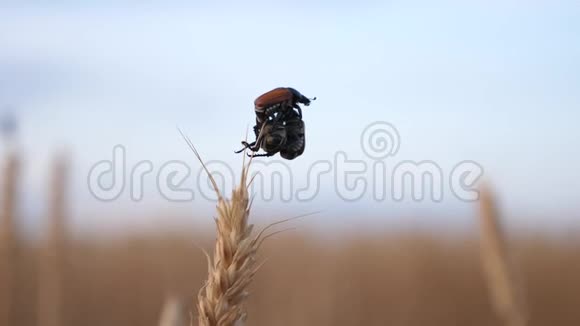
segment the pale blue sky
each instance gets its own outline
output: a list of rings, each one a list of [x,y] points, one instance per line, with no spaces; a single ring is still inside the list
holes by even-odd
[[[174,128],[177,124],[189,135],[207,159],[223,160],[238,168],[239,157],[232,154],[252,120],[252,100],[258,95],[276,86],[291,86],[320,99],[304,111],[308,145],[305,155],[289,164],[297,175],[304,175],[313,161],[331,159],[341,149],[354,159],[366,158],[360,148],[360,135],[365,126],[377,120],[392,122],[401,134],[401,150],[393,160],[434,160],[446,171],[462,159],[479,161],[502,196],[506,212],[525,224],[543,223],[547,217],[568,223],[579,218],[580,160],[578,122],[580,118],[580,4],[575,1],[502,1],[446,2],[398,1],[366,3],[307,2],[277,3],[255,0],[238,4],[190,4],[186,2],[102,2],[81,6],[67,0],[40,6],[29,0],[25,5],[0,2],[0,107],[15,107],[21,123],[20,139],[29,161],[26,192],[30,202],[40,206],[49,154],[64,146],[72,152],[75,163],[73,176],[78,213],[123,209],[138,212],[161,209],[191,210],[192,204],[168,204],[151,194],[143,203],[130,204],[127,200],[105,205],[90,198],[85,182],[87,171],[93,163],[110,157],[114,144],[127,146],[129,161],[152,160],[157,166],[173,159],[188,159],[196,171],[198,167]],[[342,220],[345,226],[377,222],[368,216],[400,215],[457,216],[455,222],[474,209],[447,196],[443,203],[345,203],[336,198],[330,178],[325,181],[318,200],[306,204],[288,203],[282,208],[299,212],[326,209],[328,217],[364,212],[359,221]],[[212,203],[194,203],[195,210],[211,210]]]

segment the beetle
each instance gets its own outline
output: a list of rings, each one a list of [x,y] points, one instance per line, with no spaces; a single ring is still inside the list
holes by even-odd
[[[266,154],[253,154],[248,156],[273,156],[280,151],[282,157],[291,160],[301,155],[304,151],[305,146],[304,123],[302,120],[302,111],[299,103],[308,106],[316,97],[312,99],[307,98],[295,89],[288,87],[278,87],[259,96],[254,102],[256,118],[256,124],[253,129],[257,141],[250,143],[242,141],[243,148],[235,153],[240,153],[248,148],[254,152],[262,148]]]
[[[316,97],[312,99],[307,98],[295,89],[288,87],[278,87],[259,96],[254,102],[256,117],[256,125],[260,126],[264,122],[269,119],[279,120],[283,118],[284,114],[296,109],[300,118],[302,118],[302,112],[301,107],[297,104],[300,103],[309,106],[312,100],[316,100]]]
[[[303,154],[305,147],[305,126],[303,121],[295,111],[292,111],[287,115],[285,120],[276,123],[270,120],[265,123],[260,131],[260,135],[256,141],[252,143],[242,142],[245,147],[235,153],[239,153],[248,148],[254,152],[258,151],[260,148],[266,153],[262,154],[247,154],[251,157],[269,157],[274,155],[279,152],[283,159],[292,160]]]

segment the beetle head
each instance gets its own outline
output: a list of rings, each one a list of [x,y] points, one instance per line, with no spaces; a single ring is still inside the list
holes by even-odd
[[[295,89],[289,87],[288,89],[293,95],[295,104],[296,103],[301,103],[305,105],[305,106],[309,106],[311,102],[311,101],[316,100],[316,97],[310,99],[303,95]]]

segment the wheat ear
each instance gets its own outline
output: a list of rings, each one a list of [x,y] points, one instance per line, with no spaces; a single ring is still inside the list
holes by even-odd
[[[523,299],[518,290],[522,290],[516,286],[516,280],[514,277],[514,271],[510,261],[506,237],[501,227],[501,222],[492,193],[487,187],[483,187],[481,191],[480,206],[480,244],[482,263],[493,307],[496,313],[506,326],[525,326],[527,323],[526,315],[523,308]]]
[[[246,318],[246,309],[244,304],[248,294],[248,288],[258,268],[256,254],[261,242],[261,232],[256,236],[252,235],[253,225],[249,223],[250,201],[248,190],[248,171],[251,159],[247,166],[244,161],[240,183],[233,191],[231,199],[224,198],[218,188],[216,183],[191,141],[184,136],[186,141],[206,171],[218,196],[216,224],[217,228],[217,236],[213,259],[206,254],[208,261],[208,279],[198,295],[198,326],[224,326],[243,325]]]

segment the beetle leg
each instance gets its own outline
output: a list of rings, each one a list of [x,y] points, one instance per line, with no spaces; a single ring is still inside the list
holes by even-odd
[[[234,152],[237,154],[242,152],[248,148],[250,148],[255,145],[255,142],[254,142],[250,144],[245,141],[243,141],[241,142],[244,147],[241,149],[237,151]]]
[[[297,110],[299,118],[302,119],[302,111],[301,107],[297,104],[293,104],[295,105],[293,107]]]
[[[261,133],[265,126],[265,124],[261,124],[261,127],[258,127],[260,123],[257,118],[257,123],[254,127],[254,131],[256,135],[256,139],[254,142],[250,143],[246,142],[248,141],[243,141],[240,143],[244,146],[241,150],[235,151],[235,153],[240,153],[247,149],[249,149],[253,152],[255,152],[259,151],[262,140]]]
[[[258,151],[259,150],[259,146],[256,141],[249,143],[245,141],[243,141],[241,142],[244,147],[241,149],[237,151],[234,152],[236,153],[240,153],[247,149],[249,149],[254,152]]]
[[[247,153],[248,157],[270,157],[274,155],[276,154],[274,153],[267,153],[259,154],[251,153],[253,154]]]
[[[263,122],[256,119],[256,124],[253,128],[253,129],[256,139],[259,137],[259,134],[262,128],[263,124]]]
[[[249,144],[246,142],[244,142],[244,146],[254,152],[259,151],[261,142],[259,144],[257,141],[253,141],[255,142]]]
[[[252,147],[249,147],[252,152],[256,152],[259,151],[260,147],[260,144],[256,144]]]

